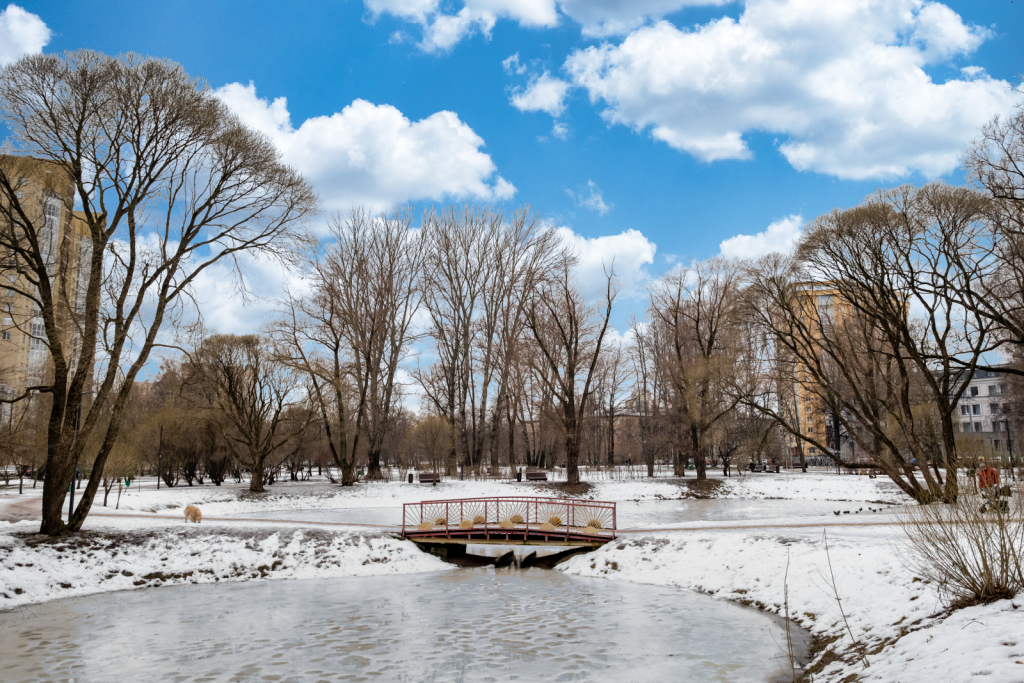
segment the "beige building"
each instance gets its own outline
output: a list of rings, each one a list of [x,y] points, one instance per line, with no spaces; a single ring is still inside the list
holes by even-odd
[[[78,336],[76,323],[84,311],[84,295],[91,262],[91,245],[85,223],[74,212],[74,183],[56,164],[23,157],[1,156],[0,169],[12,187],[13,197],[0,189],[0,230],[7,233],[19,222],[10,209],[15,198],[29,220],[37,226],[40,249],[59,303],[57,309],[58,324],[73,352],[68,354],[72,359],[77,357]],[[22,293],[32,286],[18,269],[18,258],[9,252],[0,256],[0,391],[9,397],[20,395],[29,386],[44,384],[52,370],[48,343],[42,316],[37,303]],[[12,414],[10,404],[5,404],[0,414],[9,419]]]
[[[852,440],[846,437],[838,419],[830,414],[820,398],[815,381],[806,373],[797,368],[792,379],[791,402],[785,409],[794,423],[799,426],[799,433],[829,446],[829,451],[839,451],[844,460],[854,459],[857,455]],[[806,283],[797,294],[796,309],[802,312],[801,321],[809,325],[812,336],[818,321],[835,320],[849,314],[848,305],[841,301],[836,288],[826,283]],[[805,442],[801,443],[794,435],[787,435],[786,442],[792,456],[796,458],[799,448],[804,448],[804,456],[811,457],[826,455],[820,449]]]

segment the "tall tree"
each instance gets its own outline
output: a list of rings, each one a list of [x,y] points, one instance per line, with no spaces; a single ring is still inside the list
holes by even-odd
[[[30,390],[51,394],[41,532],[53,535],[80,529],[93,503],[106,460],[119,435],[129,394],[163,327],[181,317],[197,277],[215,263],[231,262],[253,252],[287,259],[302,222],[316,207],[316,197],[302,178],[280,162],[278,153],[268,139],[250,131],[201,83],[172,62],[129,55],[113,58],[89,51],[27,56],[0,71],[0,119],[11,132],[13,152],[50,164],[71,179],[88,233],[88,272],[81,280],[81,309],[61,305],[60,274],[44,251],[45,219],[19,201],[19,179],[25,175],[5,162],[0,165],[0,249],[14,257],[1,266],[20,296],[28,297],[41,312],[52,368],[52,380]],[[61,518],[62,502],[87,443],[99,442],[88,483],[67,526]],[[93,399],[78,430],[77,417],[97,363]],[[74,343],[66,343],[68,327],[74,327]],[[100,422],[101,411],[109,409],[110,419]]]
[[[660,328],[664,395],[670,417],[685,434],[685,441],[679,445],[693,457],[698,480],[706,479],[706,459],[710,454],[710,433],[739,404],[741,393],[737,392],[738,367],[742,353],[738,326],[742,284],[742,267],[737,261],[718,258],[674,270],[652,288],[652,317]]]
[[[989,205],[985,197],[966,189],[933,184],[919,189],[907,186],[876,194],[854,209],[830,212],[811,223],[793,260],[768,256],[753,269],[749,309],[771,335],[781,367],[777,380],[801,386],[833,423],[831,431],[815,435],[794,422],[779,406],[767,406],[790,433],[840,460],[837,438],[841,433],[869,456],[908,494],[918,501],[954,500],[957,494],[956,406],[980,358],[994,347],[994,321],[959,303],[958,295],[984,276],[990,262],[980,241],[989,229]],[[926,468],[935,459],[946,467],[945,483]],[[935,420],[938,426],[939,453],[934,447]]]
[[[558,275],[543,284],[536,292],[530,303],[527,315],[527,325],[536,344],[537,352],[534,356],[536,374],[556,403],[565,447],[567,484],[579,483],[579,460],[582,435],[596,369],[608,327],[613,304],[618,292],[614,282],[614,270],[607,272],[603,312],[587,303],[572,275],[576,259],[567,255],[559,266]]]

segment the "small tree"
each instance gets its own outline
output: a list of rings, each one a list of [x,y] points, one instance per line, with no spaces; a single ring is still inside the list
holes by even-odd
[[[302,403],[302,378],[296,370],[276,361],[270,348],[258,335],[215,335],[201,340],[190,354],[188,362],[183,369],[187,374],[187,382],[194,386],[224,423],[222,434],[234,460],[251,471],[250,492],[263,492],[268,464],[273,468],[279,463],[267,463],[270,456],[279,452],[306,429],[310,413],[304,410],[292,410]]]

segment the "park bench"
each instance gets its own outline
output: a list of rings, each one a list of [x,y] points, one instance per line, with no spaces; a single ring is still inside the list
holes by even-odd
[[[440,479],[436,473],[419,473],[418,478],[420,483],[428,483],[432,484],[439,481]]]
[[[540,471],[527,471],[525,474],[527,481],[547,481],[547,476],[546,472]]]

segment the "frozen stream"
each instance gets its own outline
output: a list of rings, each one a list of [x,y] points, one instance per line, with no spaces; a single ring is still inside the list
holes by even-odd
[[[857,518],[864,518],[870,505],[862,503],[809,500],[759,499],[718,499],[627,501],[617,503],[618,524],[620,529],[645,528],[690,522],[746,520],[755,521],[774,519],[798,521],[813,517],[832,516],[834,511],[865,509]],[[399,503],[387,507],[371,508],[331,508],[297,509],[251,512],[212,516],[236,517],[254,519],[282,519],[315,522],[340,522],[352,524],[401,525],[402,508]]]
[[[616,681],[767,681],[777,677],[784,634],[777,621],[761,613],[695,593],[614,581],[576,578],[545,570],[465,569],[419,575],[176,586],[55,601],[0,614],[0,656],[4,681],[290,681]]]

